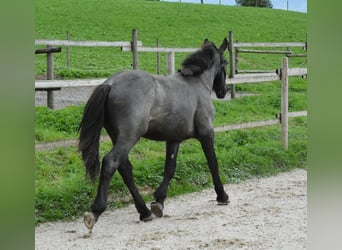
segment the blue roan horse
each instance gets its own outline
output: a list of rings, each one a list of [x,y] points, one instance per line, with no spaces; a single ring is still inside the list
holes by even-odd
[[[224,98],[227,91],[225,83],[227,61],[222,57],[228,43],[224,38],[222,45],[218,48],[206,39],[201,48],[183,61],[181,70],[175,74],[170,76],[153,75],[139,70],[122,71],[115,74],[94,90],[86,105],[80,127],[79,149],[82,155],[87,174],[94,182],[100,171],[100,179],[96,198],[91,207],[91,211],[84,214],[84,222],[90,231],[106,207],[109,184],[114,173],[117,169],[134,198],[136,208],[140,215],[140,220],[147,221],[152,219],[152,213],[159,218],[163,215],[164,201],[166,197],[169,183],[175,172],[178,149],[181,142],[189,138],[195,138],[200,142],[208,163],[214,183],[218,204],[227,204],[229,199],[220,180],[217,160],[214,149],[214,137],[213,120],[215,111],[211,98],[212,89],[218,98]],[[131,164],[128,157],[129,152],[141,137],[161,141],[166,141],[166,157],[163,180],[154,194],[155,200],[151,205],[151,211],[146,205],[134,183]],[[99,159],[99,140],[102,127],[106,129],[114,145],[110,152],[103,157],[101,169]]]

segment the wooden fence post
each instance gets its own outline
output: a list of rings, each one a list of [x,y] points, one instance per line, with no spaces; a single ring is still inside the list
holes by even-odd
[[[133,69],[138,69],[138,51],[137,40],[138,42],[137,37],[137,31],[138,30],[134,29],[132,31],[132,40],[131,44],[133,55]]]
[[[172,52],[168,52],[167,55],[167,67],[168,75],[171,75],[175,73],[175,54],[172,50]]]
[[[53,80],[54,76],[53,69],[53,54],[52,52],[48,52],[47,55],[47,80]],[[49,108],[54,109],[54,101],[53,90],[47,90],[47,105]],[[47,45],[47,49],[53,48],[52,47],[51,45]]]
[[[229,78],[234,78],[235,73],[234,70],[234,64],[233,47],[233,35],[232,31],[229,31],[229,42],[228,46],[229,56],[229,61],[230,71]],[[232,84],[230,86],[231,93],[231,97],[232,99],[235,98],[235,86],[236,85]]]
[[[68,46],[66,46],[66,64],[68,70],[70,67],[70,47]],[[68,31],[67,31],[66,35],[66,39],[69,40],[70,40],[70,35]]]
[[[161,52],[157,51],[157,73],[159,76],[160,72],[160,53]],[[157,48],[161,47],[160,46],[159,40],[157,37],[156,44]]]
[[[234,74],[238,74],[239,70],[238,71],[239,57],[239,49],[237,46],[235,49],[234,59],[235,58],[234,60],[235,64]]]
[[[288,148],[288,59],[289,58],[285,57],[282,60],[281,82],[282,80],[281,88],[281,141],[284,148],[286,151]]]

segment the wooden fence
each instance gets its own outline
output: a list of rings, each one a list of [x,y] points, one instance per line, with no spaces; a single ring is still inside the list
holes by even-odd
[[[47,58],[47,70],[46,79],[51,81],[54,77],[54,70],[53,72],[54,64],[53,53],[60,53],[61,51],[61,47],[55,48],[50,45],[47,45],[46,48],[38,49],[35,50],[35,54],[46,54]],[[60,87],[56,87],[54,88],[49,87],[47,88],[35,88],[35,90],[42,91],[47,91],[47,106],[53,109],[54,107],[54,102],[53,91],[56,90],[60,90]]]
[[[307,48],[307,42],[303,43],[304,42],[271,42],[267,43],[263,42],[252,43],[240,42],[235,42],[233,38],[233,32],[229,30],[228,34],[229,44],[228,50],[229,54],[229,63],[230,71],[229,78],[235,78],[236,75],[240,73],[246,73],[265,74],[265,77],[268,77],[267,73],[270,73],[270,70],[238,70],[239,60],[239,55],[242,53],[267,54],[280,54],[285,55],[288,57],[303,57],[307,54],[293,54],[290,48],[297,47],[302,47],[306,52]],[[231,93],[231,98],[235,98],[235,85],[230,85]],[[259,48],[272,48],[273,50],[267,49],[269,50],[262,50]],[[287,48],[284,50],[279,50],[279,48]],[[252,50],[251,48],[258,48]],[[250,49],[242,49],[244,48],[248,48]],[[275,47],[278,50],[274,50]],[[259,77],[262,78],[262,76]]]
[[[153,47],[149,47],[135,46],[136,43],[137,45],[138,37],[138,32],[135,28],[132,31],[132,42],[133,46],[127,45],[129,46],[123,46],[121,47],[122,51],[127,52],[132,52],[133,58],[133,69],[138,69],[139,62],[138,57],[138,52],[147,52],[162,53],[166,53],[167,55],[167,71],[168,75],[174,74],[175,72],[175,53],[191,53],[196,51],[200,48],[169,48]],[[160,65],[158,64],[157,68],[160,68]]]
[[[291,76],[307,76],[307,68],[288,68],[288,57],[282,58],[282,67],[273,71],[274,72],[247,74],[235,74],[234,61],[233,48],[250,47],[294,47],[298,46],[306,48],[306,43],[234,43],[233,40],[232,32],[229,32],[229,50],[230,73],[225,82],[232,87],[231,90],[235,89],[235,84],[268,82],[278,80],[282,80],[281,95],[281,102],[280,113],[276,115],[276,119],[264,121],[251,122],[240,124],[226,125],[214,131],[223,131],[272,125],[281,123],[281,139],[283,147],[286,149],[288,148],[288,117],[306,116],[308,112],[304,111],[288,113],[288,78]],[[132,30],[132,41],[128,42],[112,42],[90,41],[49,40],[36,40],[36,45],[61,46],[100,46],[113,47],[117,46],[122,48],[122,51],[128,51],[132,52],[133,58],[133,68],[137,70],[139,65],[138,56],[138,52],[144,52],[167,53],[167,62],[168,74],[173,74],[175,71],[175,53],[183,52],[190,53],[199,49],[197,48],[170,48],[148,47],[143,47],[141,42],[137,40],[137,30]],[[101,79],[65,80],[35,80],[35,89],[51,89],[71,87],[97,86],[106,80],[101,78]],[[245,53],[263,53],[264,51],[255,52],[251,51],[247,52],[243,51]],[[48,105],[51,105],[51,101],[48,100]],[[236,95],[234,90],[234,96],[232,93],[232,98]],[[281,51],[285,53],[290,51]],[[275,51],[276,54],[280,51]]]
[[[262,42],[256,43],[234,42],[233,36],[233,32],[229,30],[228,34],[229,42],[228,40],[229,66],[229,78],[234,78],[239,73],[246,73],[265,74],[263,75],[250,75],[251,78],[261,80],[265,77],[266,81],[271,81],[277,78],[270,70],[260,70],[254,71],[248,70],[246,71],[238,70],[239,54],[244,53],[269,54],[282,54],[288,57],[303,57],[307,54],[295,54],[289,49],[293,47],[302,47],[306,52],[307,48],[307,42],[280,42],[276,43],[274,42],[268,43]],[[197,48],[173,48],[147,47],[133,46],[127,45],[129,46],[122,46],[122,51],[132,52],[133,58],[133,69],[138,69],[139,62],[138,57],[138,52],[142,52],[167,53],[167,73],[170,75],[175,73],[175,53],[191,53],[199,49]],[[137,30],[132,30],[132,44],[137,44],[138,38],[138,34]],[[284,50],[263,50],[257,49],[252,50],[240,49],[243,48],[287,48]],[[231,98],[235,98],[235,85],[230,85]],[[159,61],[159,53],[157,56],[157,68],[160,68]],[[244,81],[249,82],[248,78],[240,78]],[[256,80],[250,82],[257,82]]]
[[[270,81],[281,80],[281,102],[280,113],[276,115],[275,119],[263,121],[251,122],[240,124],[235,124],[224,126],[214,131],[226,131],[247,128],[266,126],[270,125],[281,124],[281,140],[284,150],[288,148],[288,117],[308,116],[306,111],[302,111],[290,113],[288,111],[288,78],[291,76],[301,76],[307,74],[307,68],[300,68],[288,69],[288,58],[284,57],[282,63],[282,67],[269,74],[269,76],[262,76],[258,74],[254,76],[250,76],[250,74],[245,74],[235,78],[226,77],[226,83],[231,84],[256,83],[265,81],[269,82]],[[34,83],[36,88],[43,88],[52,87],[57,88],[91,86],[96,86],[104,82],[106,79],[86,79],[84,80],[38,80]]]
[[[35,50],[35,54],[47,53],[47,81],[42,82],[36,81],[35,88],[36,91],[47,91],[47,106],[52,109],[54,108],[54,90],[60,90],[64,83],[58,83],[52,79],[54,79],[53,68],[53,53],[57,52],[61,52],[61,48],[54,48],[51,46],[67,46],[67,67],[69,67],[70,61],[69,46],[78,47],[130,47],[132,50],[133,45],[141,47],[143,42],[135,40],[134,43],[130,41],[82,41],[60,40],[49,40],[41,39],[39,40],[35,40],[35,45],[46,45],[46,49],[39,49]],[[83,83],[87,87],[87,80],[82,83],[78,83],[78,86],[82,86]],[[72,83],[68,83],[67,86],[72,85]],[[69,34],[66,35],[69,37]]]
[[[175,71],[175,53],[191,53],[199,49],[197,48],[163,48],[158,46],[156,47],[143,47],[141,41],[138,41],[138,31],[134,28],[132,31],[132,41],[82,41],[60,40],[35,40],[35,45],[60,46],[67,46],[68,49],[70,46],[87,47],[121,47],[121,50],[125,52],[132,52],[132,64],[134,70],[139,68],[138,52],[167,53],[167,73],[172,75]],[[302,42],[274,43],[256,43],[234,42],[233,35],[233,31],[228,31],[229,43],[228,49],[229,55],[229,63],[230,71],[229,78],[234,78],[235,74],[242,73],[265,73],[265,71],[260,71],[254,72],[250,70],[246,72],[238,69],[239,54],[244,53],[269,54],[283,54],[288,57],[299,56],[306,56],[306,54],[293,54],[289,48],[294,47],[301,47],[306,51],[307,47],[307,43]],[[283,47],[288,48],[285,50],[260,50],[242,49],[245,48],[267,48],[278,48]],[[268,74],[269,70],[266,71]]]
[[[195,52],[199,48],[163,48],[158,46],[156,47],[143,47],[141,41],[138,41],[138,31],[134,28],[132,31],[132,41],[115,41],[111,42],[107,41],[81,41],[59,40],[35,40],[35,45],[60,46],[71,46],[94,47],[121,47],[122,52],[132,52],[132,63],[133,69],[138,69],[139,65],[138,52],[150,52],[159,54],[160,53],[167,53],[167,74],[171,75],[171,74],[175,73],[175,53],[190,53]],[[261,79],[264,77],[268,82],[268,78],[276,77],[270,70],[266,70],[254,72],[252,71],[244,72],[238,69],[239,54],[243,53],[272,54],[285,54],[287,57],[296,55],[292,53],[289,49],[280,51],[281,50],[245,50],[240,48],[253,48],[257,47],[265,48],[284,47],[288,48],[293,47],[303,47],[306,51],[307,44],[302,42],[280,43],[248,43],[234,42],[233,37],[233,31],[228,31],[229,43],[228,49],[229,55],[229,78],[239,78],[238,73],[263,73],[264,75],[254,76]],[[235,89],[231,88],[231,97],[235,98]],[[158,60],[159,56],[157,56],[158,69],[160,66]],[[305,56],[305,54],[298,55],[296,56]],[[252,74],[250,77],[255,78]],[[244,78],[244,80],[248,80]]]

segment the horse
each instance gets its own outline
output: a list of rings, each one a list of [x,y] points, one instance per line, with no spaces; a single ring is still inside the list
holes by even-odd
[[[86,175],[90,177],[91,181],[95,182],[100,174],[97,193],[94,201],[91,206],[91,212],[86,212],[83,219],[86,226],[90,231],[106,208],[109,187],[111,179],[116,170],[120,173],[134,200],[135,205],[141,221],[150,221],[154,216],[163,217],[164,202],[166,198],[169,183],[175,173],[177,156],[180,142],[192,137],[199,141],[203,150],[212,176],[218,204],[229,204],[229,197],[224,190],[219,174],[217,158],[214,149],[214,133],[213,122],[215,110],[211,97],[212,89],[218,98],[224,98],[227,92],[225,81],[227,62],[223,55],[228,45],[226,37],[219,48],[212,42],[205,39],[201,47],[182,62],[181,69],[171,76],[154,75],[140,70],[128,70],[115,73],[94,89],[85,106],[79,128],[79,143],[78,147],[86,170]],[[163,180],[154,194],[155,201],[151,202],[151,210],[147,207],[135,184],[132,169],[132,165],[128,157],[129,152],[141,137],[153,140],[166,142],[166,156]],[[101,131],[104,126],[113,144],[112,149],[103,157],[101,168],[99,158],[99,142]]]

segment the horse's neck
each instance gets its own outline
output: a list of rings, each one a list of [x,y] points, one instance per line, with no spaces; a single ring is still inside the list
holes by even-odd
[[[213,84],[215,76],[216,71],[214,67],[211,67],[211,68],[205,71],[200,75],[195,77],[194,78],[190,77],[192,79],[188,81],[192,81],[197,83],[196,84],[200,83],[203,87],[209,91],[209,94],[211,94],[213,88]],[[180,72],[176,72],[175,74],[166,77],[168,77],[174,78],[180,80],[184,80],[184,78]]]
[[[211,68],[205,71],[199,76],[200,78],[201,83],[211,92],[213,88],[213,84],[215,76],[215,69],[216,68],[212,67]]]

